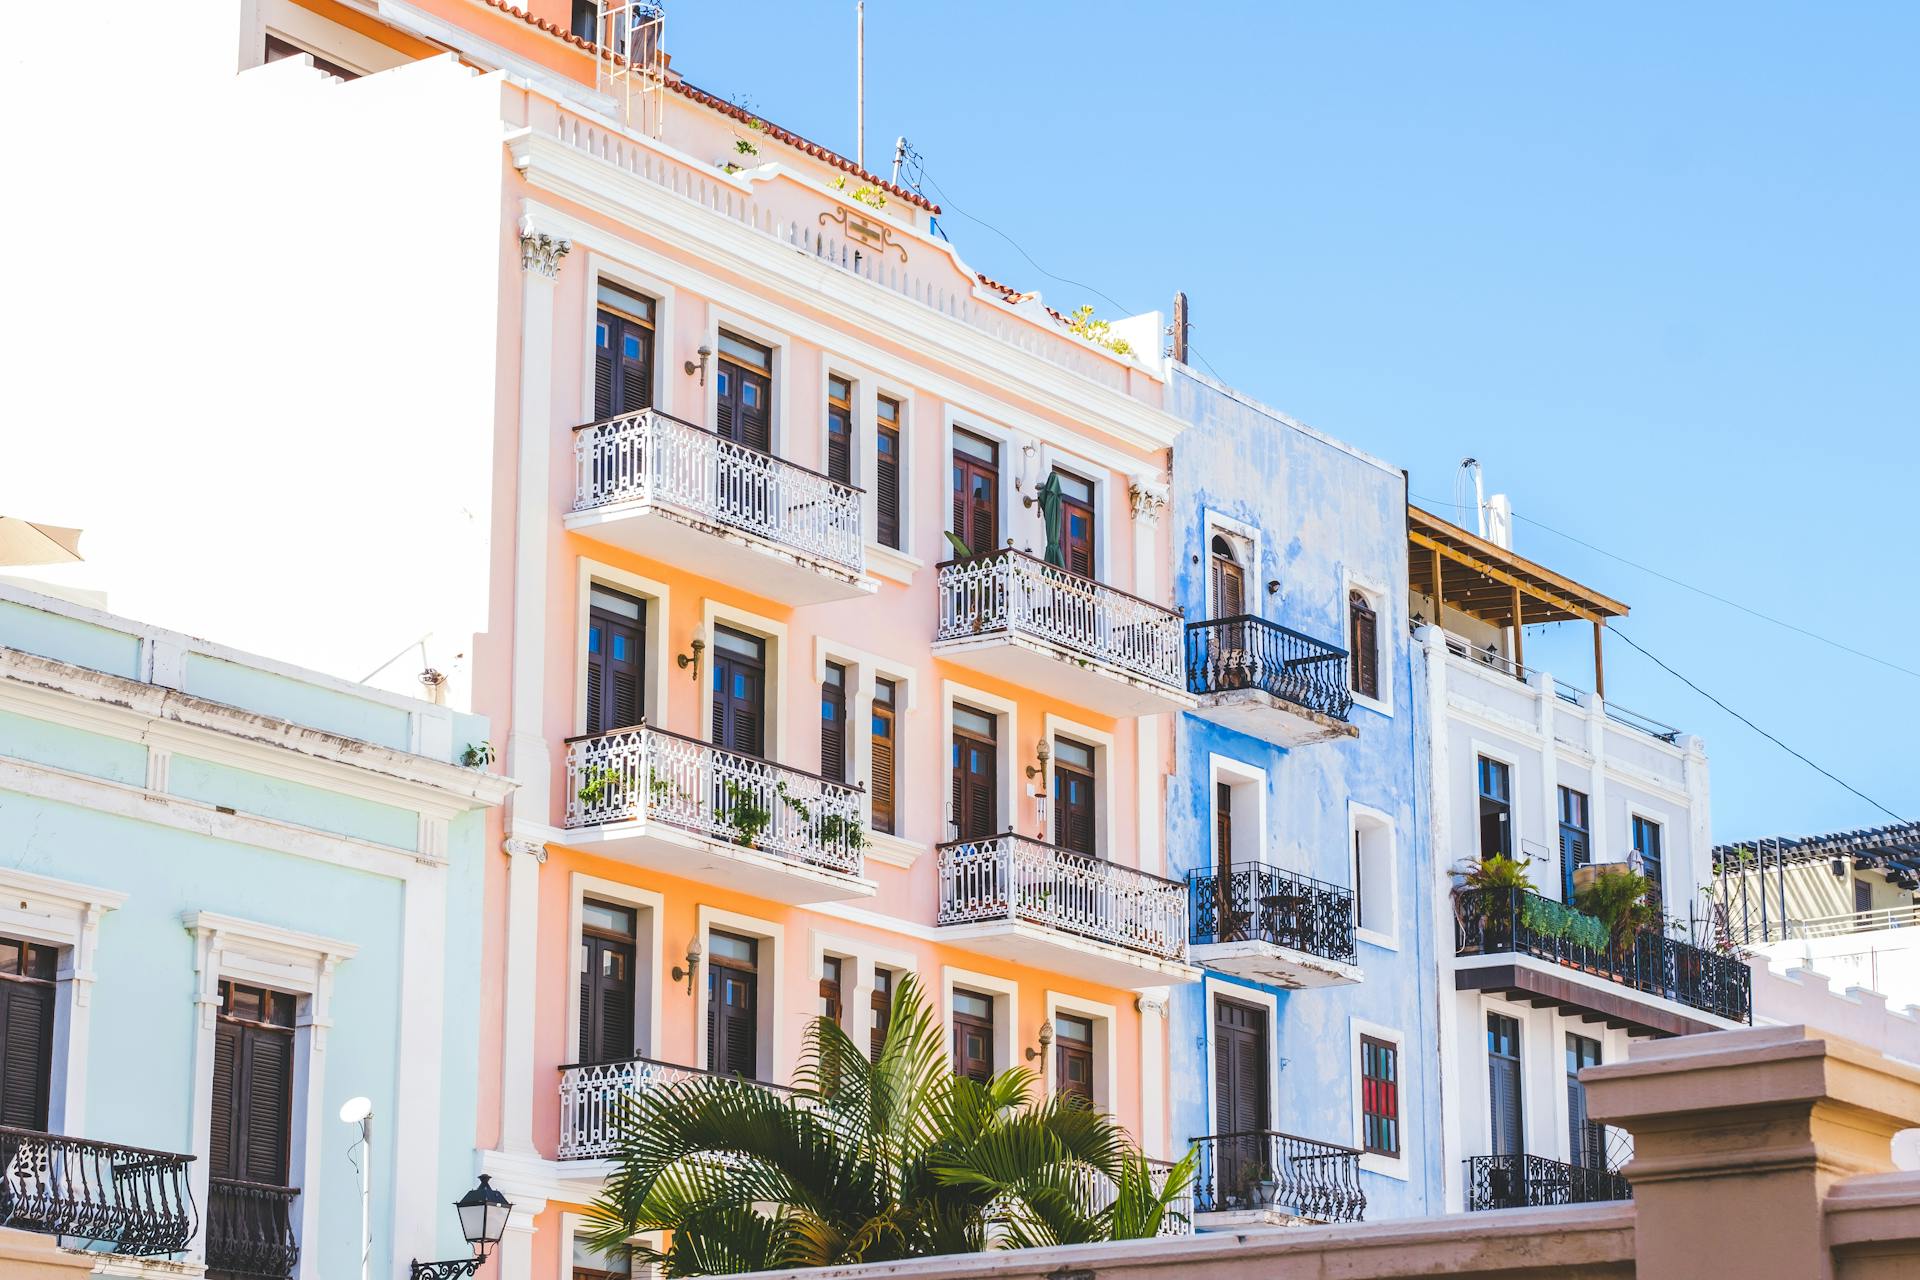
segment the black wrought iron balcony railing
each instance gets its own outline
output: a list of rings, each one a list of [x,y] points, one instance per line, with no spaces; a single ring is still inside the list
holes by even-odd
[[[1468,1158],[1466,1204],[1469,1211],[1531,1207],[1541,1207],[1628,1200],[1633,1196],[1627,1178],[1606,1168],[1577,1165],[1535,1155],[1500,1155]]]
[[[1615,942],[1602,922],[1571,907],[1525,889],[1458,889],[1454,893],[1457,955],[1482,955],[1508,952],[1535,957],[1736,1022],[1752,1021],[1751,971],[1738,957],[1722,955],[1661,934],[1641,933]]]
[[[1186,626],[1186,659],[1188,691],[1199,696],[1253,689],[1340,720],[1347,719],[1353,700],[1348,671],[1348,655],[1344,650],[1249,614],[1191,623]]]
[[[1199,1154],[1192,1198],[1196,1213],[1260,1210],[1273,1210],[1316,1222],[1361,1221],[1367,1202],[1358,1180],[1359,1150],[1269,1130],[1207,1135],[1193,1140]]]
[[[1347,889],[1256,862],[1222,869],[1202,869],[1189,872],[1190,942],[1194,945],[1234,942],[1263,942],[1347,963],[1356,962],[1353,894]]]
[[[97,1245],[117,1254],[151,1256],[181,1252],[189,1245],[197,1224],[187,1177],[192,1156],[57,1135],[13,1127],[0,1127],[0,1227],[55,1235],[80,1244]]]
[[[292,1275],[301,1253],[293,1231],[293,1205],[301,1189],[223,1178],[210,1178],[206,1250],[208,1276],[244,1277],[248,1280],[285,1280]]]

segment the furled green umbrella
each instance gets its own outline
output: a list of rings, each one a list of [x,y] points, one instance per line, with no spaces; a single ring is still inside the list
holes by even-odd
[[[1064,568],[1065,561],[1062,543],[1062,486],[1057,473],[1051,473],[1037,491],[1037,501],[1040,508],[1046,535],[1044,558],[1047,563]]]

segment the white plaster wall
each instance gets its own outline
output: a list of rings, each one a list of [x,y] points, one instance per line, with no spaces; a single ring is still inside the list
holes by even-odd
[[[424,635],[431,665],[462,677],[474,632],[484,626],[499,263],[502,241],[499,84],[441,60],[338,85],[291,61],[238,74],[238,5],[171,6],[91,5],[79,44],[44,38],[0,79],[7,119],[39,122],[17,132],[10,170],[19,186],[0,212],[14,255],[8,294],[36,301],[0,316],[0,423],[5,423],[0,512],[84,529],[85,564],[21,575],[105,592],[112,609],[355,680]],[[397,661],[378,684],[417,695],[418,651]]]

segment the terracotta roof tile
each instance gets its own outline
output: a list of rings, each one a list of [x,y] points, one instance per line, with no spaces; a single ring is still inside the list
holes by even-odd
[[[756,124],[767,137],[794,147],[803,153],[839,169],[935,215],[940,207],[918,193],[890,182],[865,169],[846,157],[791,131],[782,128],[726,100],[692,85],[677,75],[669,74],[666,81],[669,88],[699,104],[719,111],[740,122]],[[600,53],[595,44],[576,35],[563,26],[535,16],[503,0],[482,0],[485,4],[589,53]],[[624,60],[616,53],[613,58]]]

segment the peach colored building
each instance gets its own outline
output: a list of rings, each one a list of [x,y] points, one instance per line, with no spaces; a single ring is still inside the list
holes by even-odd
[[[242,60],[314,59],[313,83],[434,59],[498,86],[498,308],[487,622],[471,658],[472,703],[492,717],[501,767],[519,783],[487,877],[480,1076],[480,1165],[519,1207],[499,1267],[512,1280],[571,1275],[574,1224],[607,1173],[613,1098],[687,1071],[737,1072],[777,1086],[790,1078],[807,1020],[826,1010],[858,1037],[872,1034],[891,987],[917,973],[951,1025],[958,1069],[1035,1066],[1051,1088],[1080,1090],[1167,1156],[1164,988],[1198,978],[1188,959],[1185,886],[1162,878],[1167,715],[1185,705],[1181,618],[1168,604],[1165,478],[1177,421],[1163,409],[1157,316],[1117,327],[1152,359],[1077,334],[1038,300],[979,278],[929,226],[934,207],[838,155],[697,89],[653,51],[653,26],[617,34],[635,65],[592,55],[565,0],[505,4],[442,0],[372,6],[257,0]],[[1039,497],[1062,503],[1052,549]]]

